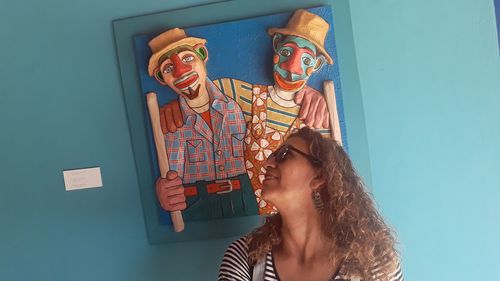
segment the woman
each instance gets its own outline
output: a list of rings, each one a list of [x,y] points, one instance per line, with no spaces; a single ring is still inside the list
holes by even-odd
[[[248,281],[252,280],[311,281],[344,280],[386,281],[403,280],[396,250],[394,236],[377,211],[371,198],[365,191],[361,180],[354,170],[350,160],[342,147],[332,140],[323,138],[320,134],[308,128],[302,128],[288,138],[286,142],[271,155],[265,164],[266,172],[263,184],[263,198],[277,207],[279,213],[267,218],[265,224],[246,236],[232,243],[226,251],[220,268],[219,281],[224,280]]]

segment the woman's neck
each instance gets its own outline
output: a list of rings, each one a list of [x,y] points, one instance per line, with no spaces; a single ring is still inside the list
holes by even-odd
[[[281,230],[282,242],[278,249],[284,253],[284,254],[291,255],[304,262],[324,253],[330,250],[329,243],[330,245],[329,239],[324,234],[321,228],[321,220],[317,211],[313,210],[308,213],[303,211],[293,215],[285,215],[281,214],[282,218],[282,225]]]

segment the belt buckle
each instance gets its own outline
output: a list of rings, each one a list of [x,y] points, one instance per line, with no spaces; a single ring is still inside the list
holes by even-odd
[[[214,182],[218,184],[221,183],[226,183],[219,186],[219,188],[223,188],[223,190],[217,191],[216,194],[222,194],[229,193],[233,191],[233,186],[231,180],[227,179],[223,180],[217,180]]]

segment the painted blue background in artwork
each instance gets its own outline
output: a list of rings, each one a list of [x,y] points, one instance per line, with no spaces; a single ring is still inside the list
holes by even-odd
[[[209,58],[207,65],[208,77],[213,80],[221,78],[234,78],[254,84],[269,85],[275,84],[272,75],[272,58],[274,53],[272,45],[272,37],[267,34],[267,29],[274,27],[285,27],[293,12],[278,14],[222,23],[193,27],[185,29],[187,35],[206,39]],[[334,29],[331,8],[326,6],[309,9],[308,10],[322,17],[331,25],[325,41],[325,47],[335,63],[331,65],[326,64],[319,72],[313,74],[309,80],[308,85],[322,92],[322,84],[324,80],[334,80],[338,111],[342,133],[344,148],[348,150],[342,102],[342,94],[334,38]],[[178,97],[176,93],[168,87],[161,85],[153,78],[149,76],[148,65],[151,51],[147,43],[159,33],[134,35],[135,56],[143,94],[150,92],[156,92],[160,104],[164,104]],[[153,174],[155,178],[159,177],[159,171],[156,153],[155,149],[151,149],[151,156],[153,163]],[[160,209],[163,224],[171,224],[170,214]],[[155,147],[154,140],[151,134],[149,140],[151,148]],[[148,132],[152,132],[148,116],[147,119]],[[144,111],[147,115],[146,103],[144,103]]]

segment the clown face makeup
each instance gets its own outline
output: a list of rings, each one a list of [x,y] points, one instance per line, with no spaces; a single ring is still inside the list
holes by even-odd
[[[273,36],[273,43],[275,51],[273,59],[273,74],[276,85],[281,89],[285,91],[295,92],[302,89],[313,72],[319,70],[326,61],[325,57],[321,54],[317,54],[317,49],[315,45],[309,41],[303,38],[294,36],[284,36],[278,33]]]
[[[174,90],[178,94],[189,100],[195,100],[199,95],[200,91],[200,87],[204,86],[207,75],[206,72],[205,61],[201,59],[198,54],[190,50],[184,50],[172,53],[168,58],[161,63],[159,70],[164,83]]]

